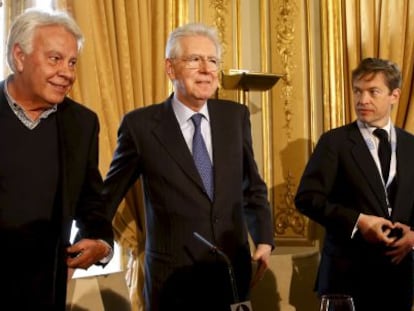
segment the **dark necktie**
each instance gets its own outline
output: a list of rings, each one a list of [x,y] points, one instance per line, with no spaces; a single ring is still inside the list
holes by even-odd
[[[213,169],[211,161],[203,138],[201,134],[201,122],[203,115],[199,113],[192,115],[191,118],[195,128],[194,133],[192,145],[192,149],[194,161],[204,185],[204,187],[211,201],[213,198],[214,187],[213,182]]]
[[[388,179],[391,159],[391,146],[388,139],[388,135],[387,131],[383,129],[378,128],[374,130],[373,134],[379,138],[378,154],[381,165],[382,175],[383,175],[384,183],[387,183]]]

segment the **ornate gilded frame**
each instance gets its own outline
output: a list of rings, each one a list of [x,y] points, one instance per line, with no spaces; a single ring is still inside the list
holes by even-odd
[[[315,224],[297,211],[294,204],[294,196],[304,168],[312,151],[313,146],[322,128],[322,109],[320,67],[320,48],[318,44],[319,10],[318,1],[284,0],[270,1],[269,13],[273,16],[270,20],[271,69],[283,73],[284,77],[272,92],[272,106],[271,123],[272,133],[271,142],[273,149],[271,160],[273,171],[269,182],[273,209],[276,240],[282,245],[313,245],[315,241]]]

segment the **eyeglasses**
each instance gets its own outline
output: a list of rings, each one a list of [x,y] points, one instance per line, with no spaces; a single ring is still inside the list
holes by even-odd
[[[185,57],[179,58],[175,58],[181,61],[185,62],[185,68],[190,69],[199,69],[202,65],[203,64],[208,71],[216,71],[219,69],[220,65],[220,61],[218,58],[211,56],[194,55],[190,55]]]

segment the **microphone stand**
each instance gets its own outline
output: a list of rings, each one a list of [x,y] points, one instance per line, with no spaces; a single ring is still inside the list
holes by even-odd
[[[209,247],[212,252],[217,254],[223,258],[227,265],[230,281],[232,288],[234,303],[239,303],[239,297],[237,288],[235,280],[235,277],[232,265],[230,260],[228,256],[214,245],[208,241],[198,233],[193,231],[193,235],[199,240],[207,246]]]

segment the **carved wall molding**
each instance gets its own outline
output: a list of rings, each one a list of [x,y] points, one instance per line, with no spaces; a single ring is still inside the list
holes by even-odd
[[[276,8],[277,11],[275,15],[277,16],[276,31],[276,48],[281,60],[284,76],[281,81],[283,85],[282,87],[281,98],[283,103],[285,120],[285,129],[288,142],[291,138],[292,126],[291,121],[293,114],[292,105],[294,89],[294,86],[292,82],[292,77],[295,73],[294,56],[296,51],[294,45],[295,34],[298,30],[296,29],[295,22],[296,15],[297,10],[296,1],[292,0],[282,0]]]
[[[228,48],[228,43],[225,34],[228,27],[226,23],[226,16],[228,16],[230,12],[229,11],[229,1],[221,0],[210,0],[209,6],[214,12],[214,26],[217,28],[220,40],[221,40],[223,51],[222,49],[222,54],[223,56],[227,54]]]
[[[312,226],[307,218],[296,209],[294,202],[296,188],[309,156],[308,130],[304,130],[312,125],[309,118],[312,108],[310,102],[309,48],[308,41],[310,37],[308,30],[309,9],[304,1],[290,0],[272,0],[271,5],[271,13],[273,17],[270,22],[272,59],[272,70],[284,74],[278,86],[272,93],[272,103],[275,108],[272,115],[273,129],[272,135],[274,152],[273,163],[273,178],[269,188],[272,190],[275,233],[275,238],[280,245],[312,245]]]

